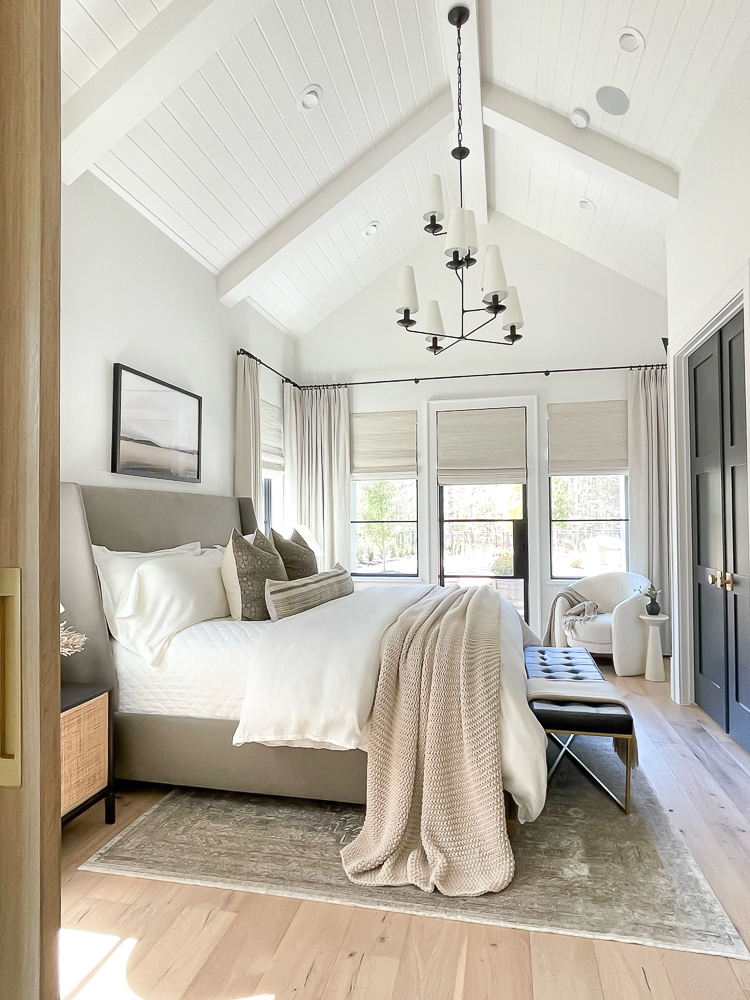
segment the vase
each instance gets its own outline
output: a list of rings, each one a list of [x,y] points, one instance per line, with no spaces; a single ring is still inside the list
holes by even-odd
[[[646,605],[646,611],[649,615],[654,616],[658,616],[661,612],[661,605],[657,600],[652,598]]]

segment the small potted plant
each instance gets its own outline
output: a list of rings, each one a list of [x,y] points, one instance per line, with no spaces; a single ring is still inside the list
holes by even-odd
[[[646,605],[646,612],[652,616],[658,616],[661,612],[661,606],[657,599],[661,591],[656,589],[654,585],[650,584],[648,589],[645,592],[645,596],[650,599]]]

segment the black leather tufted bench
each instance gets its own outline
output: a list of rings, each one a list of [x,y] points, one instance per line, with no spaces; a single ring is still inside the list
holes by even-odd
[[[628,814],[630,810],[630,791],[635,731],[633,718],[627,708],[615,703],[560,701],[535,699],[530,702],[531,709],[550,737],[561,749],[549,772],[550,779],[566,754]],[[604,677],[587,650],[580,648],[529,646],[525,648],[526,673],[529,678],[565,681],[604,682]],[[582,736],[604,736],[627,741],[626,785],[624,802],[620,800],[601,780],[570,748],[575,737]],[[561,739],[558,734],[569,734],[566,740]]]

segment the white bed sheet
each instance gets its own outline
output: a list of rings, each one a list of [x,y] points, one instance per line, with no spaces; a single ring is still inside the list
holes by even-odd
[[[255,622],[220,619],[194,625],[176,634],[171,641],[160,663],[154,666],[116,640],[112,644],[119,689],[118,711],[128,713],[238,720],[246,688],[248,672],[254,661],[254,652],[265,630],[274,624],[269,621]]]

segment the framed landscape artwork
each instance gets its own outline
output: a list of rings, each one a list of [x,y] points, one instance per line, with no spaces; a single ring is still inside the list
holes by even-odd
[[[110,471],[121,474],[193,483],[201,482],[201,434],[202,400],[200,396],[120,364],[114,364],[112,463]]]

